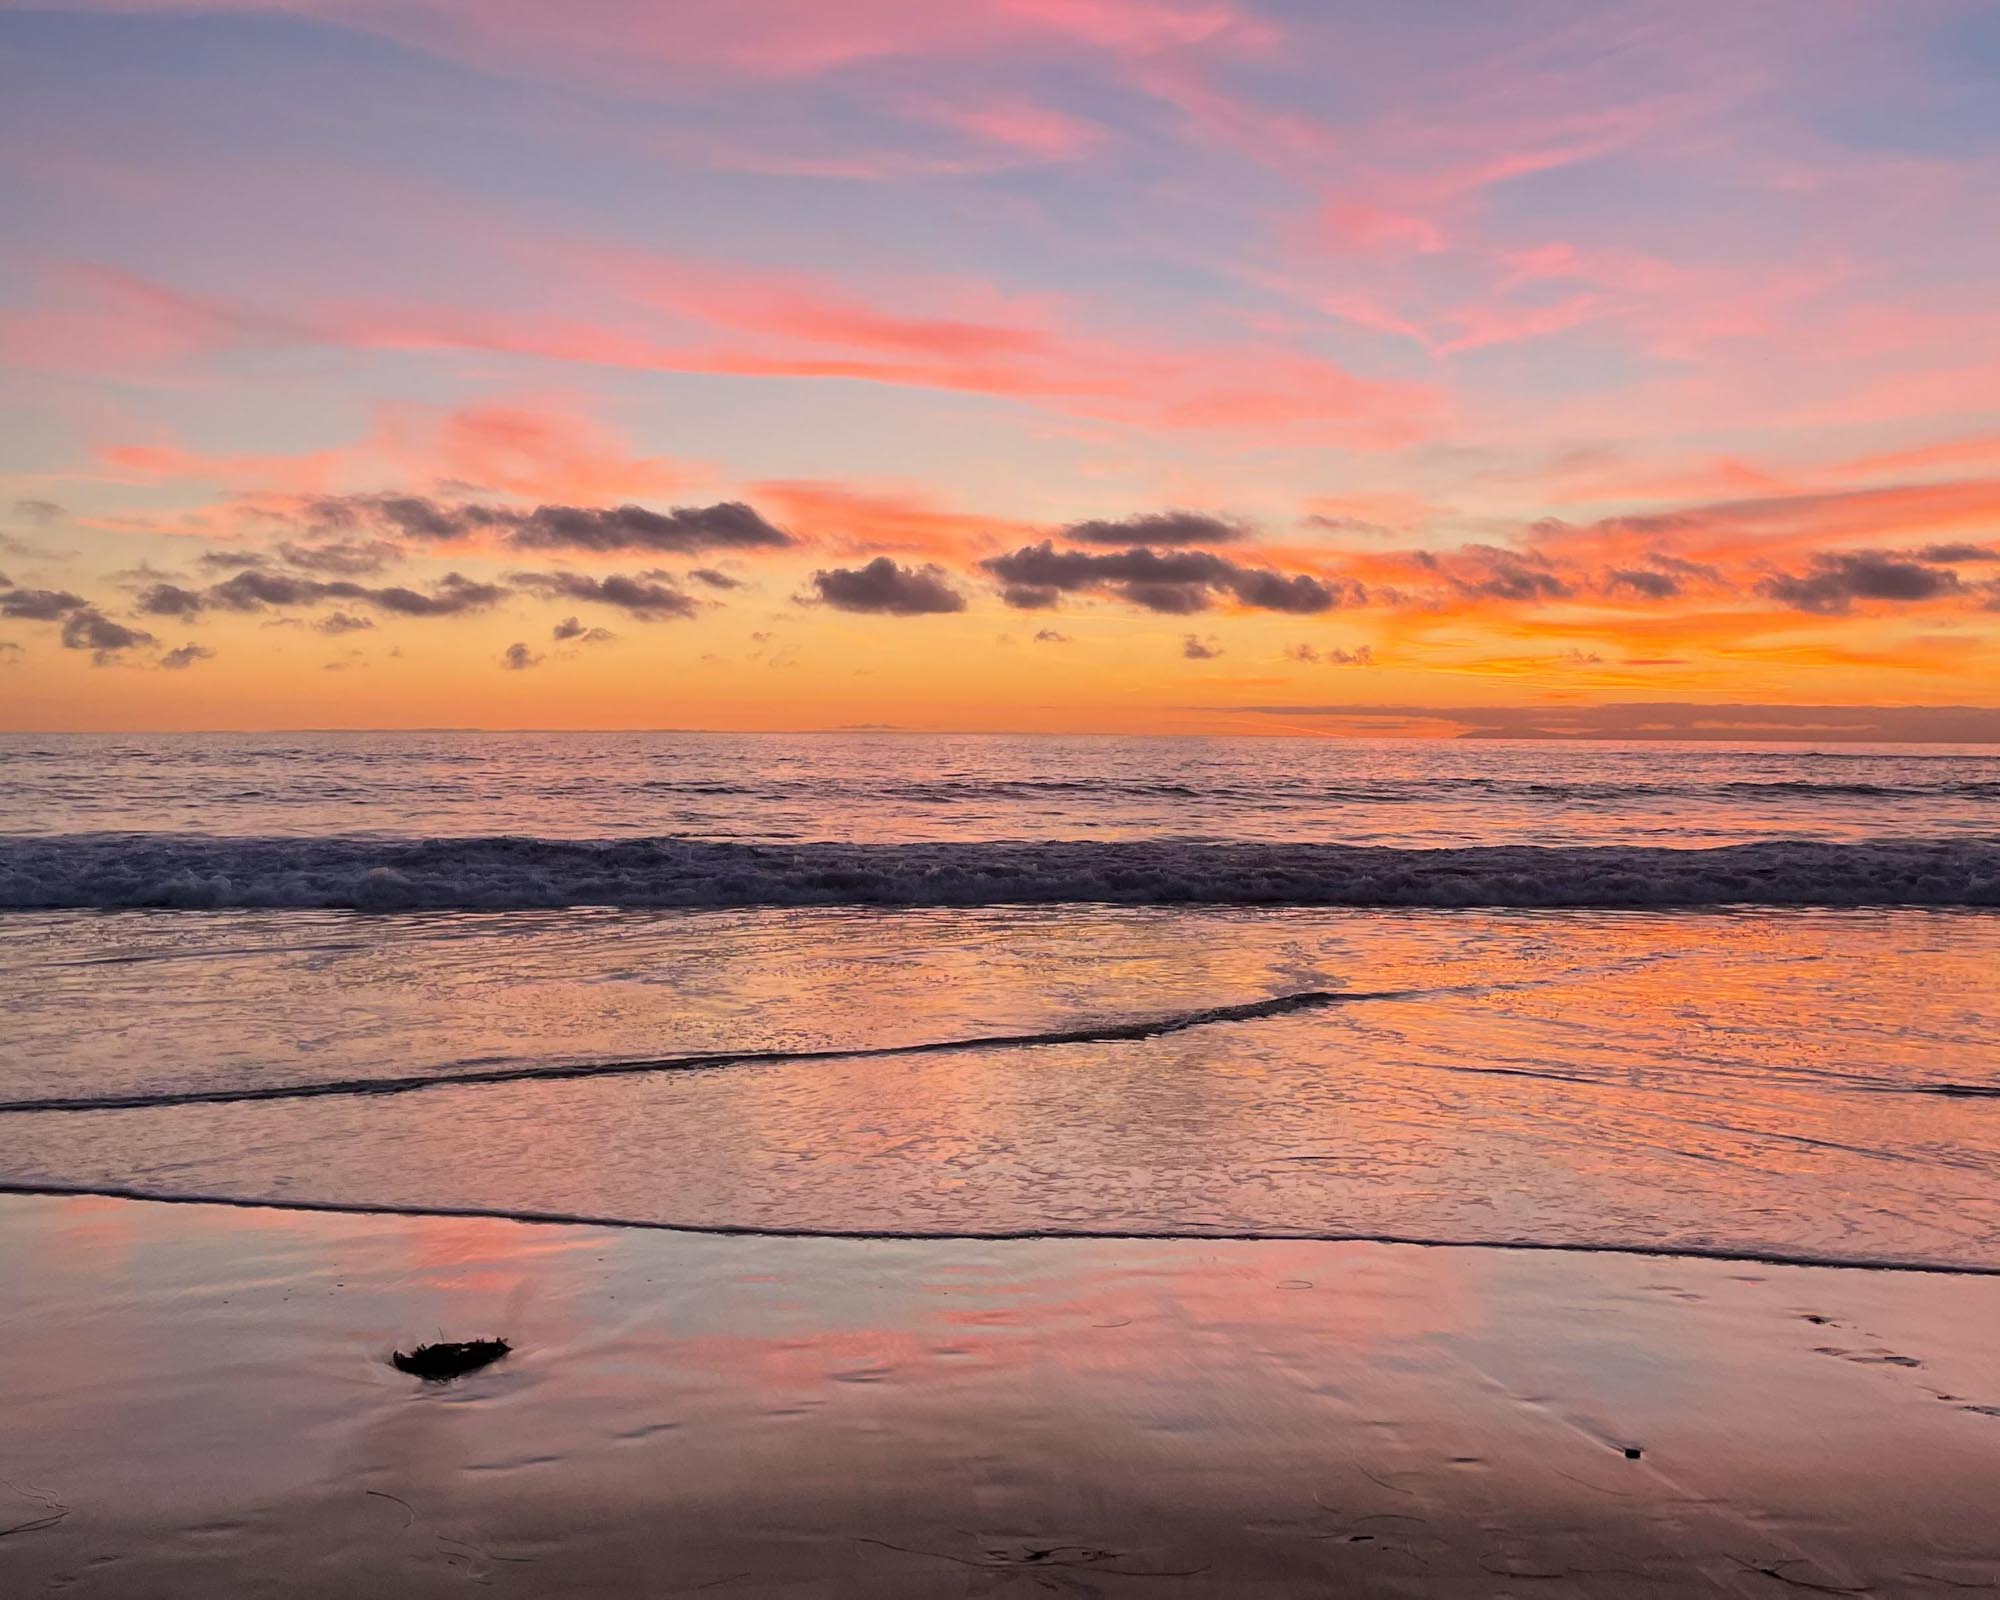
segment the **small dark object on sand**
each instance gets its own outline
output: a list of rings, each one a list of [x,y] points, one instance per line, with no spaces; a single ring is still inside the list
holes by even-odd
[[[419,1345],[409,1352],[395,1351],[391,1363],[399,1370],[433,1382],[446,1381],[484,1367],[509,1353],[511,1346],[506,1339],[480,1339],[460,1342],[441,1342]]]
[[[1641,1459],[1642,1451],[1640,1447],[1634,1446],[1626,1446],[1623,1452],[1626,1459],[1631,1460]]]

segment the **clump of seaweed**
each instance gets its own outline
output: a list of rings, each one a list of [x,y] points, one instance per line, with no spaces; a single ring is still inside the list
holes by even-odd
[[[510,1352],[511,1344],[503,1338],[451,1342],[441,1341],[419,1345],[407,1352],[399,1350],[392,1355],[392,1364],[399,1370],[430,1382],[443,1382],[486,1367]]]

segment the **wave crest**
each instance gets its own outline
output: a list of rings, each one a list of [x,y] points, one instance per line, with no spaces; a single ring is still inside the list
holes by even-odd
[[[91,834],[0,839],[0,909],[349,909],[369,911],[836,906],[937,907],[1057,903],[1397,907],[1633,908],[1721,906],[2000,906],[2000,839],[1844,843],[1780,841],[1712,848],[1488,846],[1436,849],[1171,840],[881,844],[712,842],[676,838],[569,840],[505,837],[438,839],[219,837],[170,834]]]

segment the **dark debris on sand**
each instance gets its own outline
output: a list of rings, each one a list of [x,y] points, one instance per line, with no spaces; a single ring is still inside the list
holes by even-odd
[[[407,1352],[399,1350],[392,1355],[392,1364],[399,1370],[431,1382],[442,1382],[484,1368],[509,1353],[512,1345],[505,1339],[476,1339],[468,1341],[421,1344]]]

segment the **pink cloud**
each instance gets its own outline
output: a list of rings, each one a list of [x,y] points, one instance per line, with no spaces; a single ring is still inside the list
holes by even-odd
[[[498,493],[529,499],[588,504],[676,493],[713,479],[708,468],[634,454],[619,436],[582,415],[547,407],[487,404],[444,409],[404,404],[382,407],[367,435],[348,445],[294,454],[203,453],[172,443],[106,443],[91,452],[105,476],[124,483],[212,483],[253,499],[277,497],[275,501],[357,488]]]
[[[1610,306],[1602,296],[1583,292],[1551,303],[1530,305],[1487,304],[1466,306],[1451,314],[1451,320],[1458,330],[1455,336],[1435,346],[1439,354],[1474,350],[1492,345],[1530,340],[1571,330],[1605,316]]]
[[[817,78],[872,62],[1068,50],[1132,57],[1191,47],[1233,36],[1252,41],[1267,37],[1270,29],[1225,0],[841,0],[676,0],[672,6],[635,4],[628,0],[572,0],[558,8],[539,0],[417,0],[388,6],[368,0],[80,0],[96,9],[129,12],[285,13],[388,37],[409,46],[486,68],[614,85],[624,89],[657,88],[662,71],[786,80]]]
[[[585,257],[567,264],[572,284],[613,284],[624,293],[596,318],[474,310],[435,304],[324,304],[294,315],[274,316],[183,296],[119,273],[80,276],[71,288],[110,285],[104,322],[82,313],[80,343],[49,352],[84,361],[109,360],[121,340],[127,360],[165,364],[248,347],[334,346],[358,350],[485,353],[615,369],[796,379],[840,379],[1019,400],[1080,418],[1177,431],[1259,432],[1377,449],[1402,445],[1422,435],[1438,416],[1438,397],[1423,385],[1361,377],[1326,358],[1269,341],[1238,344],[1144,342],[1079,331],[1044,301],[1011,299],[975,283],[951,291],[969,311],[926,314],[899,300],[895,309],[844,289],[794,277],[731,272],[653,258]]]
[[[905,99],[899,107],[906,116],[956,132],[978,142],[1032,160],[1052,162],[1072,161],[1096,148],[1106,138],[1106,128],[1025,96],[961,99],[932,94]]]
[[[124,270],[94,263],[45,264],[38,275],[46,297],[31,309],[0,314],[0,362],[34,369],[115,373],[162,367],[195,356],[268,343],[298,331],[279,321],[203,296],[179,292]]]

